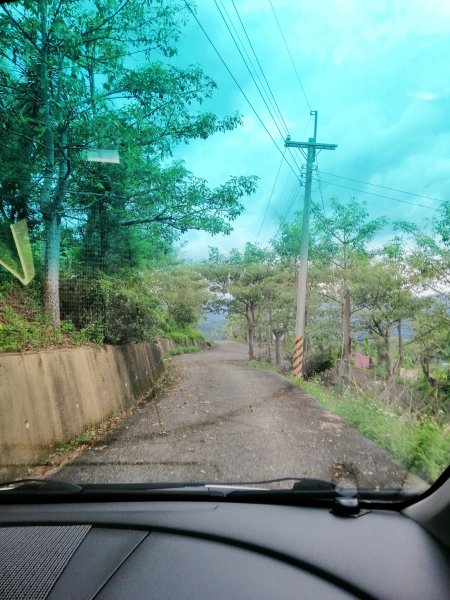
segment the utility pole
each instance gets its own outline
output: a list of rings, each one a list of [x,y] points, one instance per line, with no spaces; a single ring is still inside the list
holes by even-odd
[[[306,173],[303,216],[301,237],[298,276],[297,298],[296,321],[293,364],[293,375],[300,378],[303,376],[304,336],[305,320],[306,298],[306,290],[308,259],[309,233],[310,210],[311,200],[312,171],[316,155],[316,151],[325,150],[335,150],[338,146],[334,144],[316,143],[318,111],[311,111],[310,114],[315,116],[314,129],[314,137],[308,139],[308,142],[300,142],[292,141],[289,135],[285,141],[285,147],[289,147],[300,148],[305,157],[303,149],[307,149],[306,160]]]

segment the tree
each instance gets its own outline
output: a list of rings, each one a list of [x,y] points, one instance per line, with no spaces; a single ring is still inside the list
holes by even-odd
[[[436,296],[429,296],[422,299],[423,310],[414,315],[411,324],[413,337],[411,341],[425,378],[432,388],[441,394],[448,409],[448,401],[450,397],[450,323],[448,302]]]
[[[245,321],[246,326],[250,360],[254,359],[255,355],[254,349],[255,331],[261,321],[267,295],[267,279],[271,272],[270,261],[270,256],[268,252],[251,243],[247,243],[243,252],[233,249],[228,256],[221,255],[217,248],[210,248],[209,261],[204,264],[203,272],[210,282],[212,292],[216,294],[215,306],[216,310],[221,310],[225,306],[229,315],[237,315]]]
[[[190,325],[197,325],[204,306],[209,298],[207,282],[195,267],[182,264],[177,264],[159,269],[149,273],[146,280],[148,293],[162,303],[167,314],[168,326],[174,325],[180,328]]]
[[[430,291],[443,298],[448,297],[448,290],[450,286],[450,201],[443,201],[435,219],[426,221],[424,228],[408,222],[399,222],[395,224],[399,231],[405,234],[412,247],[409,252],[409,267],[412,272],[412,280],[418,290]]]
[[[268,326],[269,332],[273,335],[275,342],[275,361],[277,365],[281,365],[282,353],[282,343],[292,329],[295,324],[295,271],[292,262],[287,261],[281,262],[273,261],[271,264],[271,271],[265,281],[265,316]]]
[[[426,221],[422,227],[408,222],[396,222],[396,227],[404,237],[406,267],[409,273],[411,284],[416,294],[421,296],[422,309],[411,315],[412,338],[410,342],[415,350],[424,375],[429,384],[436,389],[441,389],[448,394],[448,370],[441,380],[432,374],[433,366],[436,373],[436,365],[449,362],[450,334],[449,300],[450,278],[450,201],[443,201],[434,219]]]
[[[365,261],[371,256],[366,246],[382,228],[386,223],[385,217],[369,220],[365,204],[354,199],[344,203],[332,198],[331,203],[332,213],[327,217],[318,206],[314,205],[312,210],[314,218],[314,227],[316,238],[316,245],[311,257],[321,272],[320,292],[324,298],[337,302],[341,310],[342,336],[342,359],[348,361],[351,349],[351,318],[355,310],[352,306],[352,297],[355,280],[355,274],[361,261]]]
[[[388,377],[397,374],[401,366],[403,357],[403,347],[402,324],[420,309],[421,299],[414,295],[412,291],[408,272],[405,265],[403,246],[398,241],[385,246],[375,260],[361,262],[354,279],[355,283],[355,298],[358,305],[361,309],[359,316],[359,327],[365,329],[375,337],[379,356],[383,356]],[[390,344],[391,336],[395,325],[397,329],[398,350],[395,365],[392,360]]]
[[[230,232],[230,223],[244,210],[240,198],[255,190],[255,178],[234,177],[214,190],[209,189],[205,181],[188,172],[182,164],[166,165],[174,145],[197,138],[205,139],[214,133],[229,131],[241,123],[237,115],[220,119],[211,113],[195,111],[195,107],[212,94],[216,86],[198,67],[179,68],[168,64],[167,59],[175,54],[177,40],[188,13],[187,3],[176,0],[97,0],[91,3],[80,0],[25,0],[21,8],[1,6],[0,31],[3,37],[0,85],[9,92],[2,116],[2,154],[7,157],[10,170],[1,187],[12,188],[19,179],[24,182],[2,214],[3,218],[40,213],[45,245],[45,293],[47,309],[55,326],[59,323],[59,280],[63,219],[77,220],[77,234],[85,246],[85,256],[90,256],[93,238],[99,240],[101,256],[118,238],[126,240],[129,234],[118,231],[137,226],[142,235],[158,232],[160,238],[172,240],[191,227],[213,232]],[[86,161],[86,150],[111,149],[120,150],[120,164],[93,164]],[[4,141],[15,137],[23,164],[29,169],[20,176],[6,150]],[[147,62],[133,62],[132,57],[139,53]],[[154,60],[158,53],[165,60]]]

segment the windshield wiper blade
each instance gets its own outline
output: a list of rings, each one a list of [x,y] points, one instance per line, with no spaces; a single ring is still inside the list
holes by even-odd
[[[77,494],[83,491],[82,487],[78,485],[64,481],[49,479],[20,479],[1,483],[0,484],[0,494],[7,494],[7,495],[16,493],[23,494]]]

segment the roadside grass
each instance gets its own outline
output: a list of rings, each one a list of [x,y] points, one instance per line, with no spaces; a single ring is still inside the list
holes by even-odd
[[[174,348],[172,348],[168,350],[163,353],[163,357],[164,359],[183,354],[196,352],[202,350],[203,350],[203,348],[199,346],[195,345],[190,345],[188,346],[178,346]]]
[[[395,459],[429,482],[435,481],[447,467],[450,460],[450,431],[447,423],[433,415],[420,415],[389,408],[383,402],[363,393],[357,395],[344,390],[331,390],[316,380],[299,381],[289,376],[291,382],[309,393],[328,409],[342,417],[365,436],[390,452]]]
[[[323,385],[319,380],[313,379],[306,381],[287,376],[291,382],[307,392],[326,408],[344,419],[362,434],[390,452],[393,458],[427,481],[434,482],[450,463],[450,426],[445,420],[443,411],[437,415],[418,415],[388,407],[383,402],[363,393],[355,394],[343,389],[332,389]],[[244,364],[250,367],[281,373],[280,369],[274,365],[257,361],[245,360]]]
[[[257,360],[247,360],[242,361],[245,366],[247,366],[267,371],[275,372],[280,374],[284,374],[283,370],[278,366],[274,364],[261,361]]]

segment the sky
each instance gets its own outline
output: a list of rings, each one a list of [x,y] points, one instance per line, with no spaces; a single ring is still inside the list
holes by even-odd
[[[294,140],[305,141],[314,134],[310,109],[318,111],[318,142],[338,144],[336,151],[322,151],[317,157],[322,196],[317,181],[313,182],[312,197],[329,212],[331,196],[343,201],[354,197],[365,201],[371,217],[385,215],[392,220],[407,219],[422,225],[437,215],[435,210],[450,194],[450,1],[440,0],[272,0],[274,13],[269,0],[233,0],[284,119],[280,134],[231,38],[214,0],[197,0],[197,17],[279,147],[279,151],[196,22],[192,17],[184,30],[175,62],[181,65],[198,64],[218,85],[214,98],[201,107],[222,116],[239,112],[244,124],[236,130],[177,148],[174,157],[185,161],[188,168],[215,187],[233,175],[257,175],[259,179],[257,193],[244,199],[245,211],[234,223],[234,232],[228,236],[211,236],[203,232],[190,232],[183,237],[185,257],[195,260],[207,257],[208,246],[218,246],[223,253],[234,247],[241,248],[248,241],[267,244],[277,232],[281,221],[291,219],[295,211],[302,208],[304,188],[297,188],[297,177],[305,161],[298,151],[285,155],[291,166],[281,159],[287,130]],[[225,17],[229,15],[252,60],[256,62],[239,21],[232,0],[216,0]],[[293,60],[293,66],[276,21],[275,12]],[[414,192],[415,196],[367,184]]]

